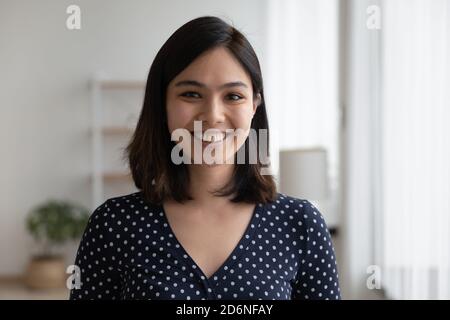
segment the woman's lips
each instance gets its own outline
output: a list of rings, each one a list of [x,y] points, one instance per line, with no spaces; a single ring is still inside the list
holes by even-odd
[[[226,133],[222,131],[211,131],[199,132],[195,131],[190,134],[196,139],[201,141],[203,145],[216,144],[222,143],[230,134],[231,133]]]

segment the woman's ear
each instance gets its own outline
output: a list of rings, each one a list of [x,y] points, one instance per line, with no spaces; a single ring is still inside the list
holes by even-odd
[[[254,100],[253,115],[256,112],[257,108],[261,103],[262,101],[261,94],[259,93],[257,93],[256,98]]]

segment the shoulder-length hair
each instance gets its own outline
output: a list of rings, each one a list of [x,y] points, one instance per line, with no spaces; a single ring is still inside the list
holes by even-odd
[[[218,47],[225,47],[234,55],[251,78],[254,95],[254,99],[259,92],[261,100],[250,126],[258,132],[262,129],[266,129],[268,138],[268,123],[264,97],[262,76],[259,61],[251,45],[242,33],[218,17],[205,16],[194,19],[188,22],[175,31],[159,50],[151,66],[147,80],[143,105],[135,131],[128,145],[125,149],[125,153],[135,185],[142,193],[145,200],[153,203],[160,204],[166,199],[173,199],[181,203],[192,198],[189,193],[189,176],[186,164],[174,164],[171,160],[171,151],[175,144],[171,139],[167,123],[166,106],[166,92],[169,82],[174,78],[194,60],[205,51]],[[214,193],[219,196],[232,196],[231,202],[265,203],[274,201],[276,197],[276,186],[272,176],[261,174],[262,164],[258,155],[256,164],[247,163],[243,164],[236,164],[232,179],[222,188]],[[246,159],[249,159],[249,136],[244,143]]]

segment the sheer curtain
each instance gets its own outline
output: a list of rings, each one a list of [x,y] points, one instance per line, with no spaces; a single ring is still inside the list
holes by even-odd
[[[450,299],[449,263],[450,245],[450,94],[450,0],[386,0],[381,2],[382,17],[381,40],[381,103],[379,144],[381,148],[380,197],[382,202],[380,209],[381,221],[375,233],[378,243],[377,258],[382,267],[382,285],[389,299]]]
[[[304,148],[320,146],[327,148],[331,193],[331,198],[323,208],[325,218],[330,226],[336,226],[339,218],[336,201],[336,190],[338,183],[338,130],[339,122],[337,92],[338,49],[337,44],[337,17],[338,0],[267,0],[267,41],[266,54],[263,65],[270,131],[271,157],[274,173],[278,176],[278,153],[280,149]]]
[[[271,150],[273,165],[276,174],[278,163],[277,154],[280,148],[305,147],[320,144],[330,151],[330,175],[336,187],[339,175],[343,175],[346,191],[343,199],[342,232],[343,242],[340,272],[345,298],[378,298],[367,286],[367,268],[373,265],[381,267],[381,284],[388,298],[399,299],[450,298],[449,266],[450,242],[450,0],[287,0],[283,1],[267,0],[268,6],[267,28],[268,44],[263,68],[271,131]],[[344,134],[346,171],[339,173],[337,136],[339,128],[337,72],[337,8],[347,5],[342,16],[341,46],[346,49],[342,57],[342,104],[346,112]],[[381,10],[381,30],[370,30],[366,27],[367,7],[377,4]]]

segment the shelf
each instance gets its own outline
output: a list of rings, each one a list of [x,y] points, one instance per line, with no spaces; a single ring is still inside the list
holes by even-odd
[[[99,177],[101,180],[110,182],[119,181],[125,182],[130,180],[131,182],[132,178],[131,173],[129,172],[106,172],[104,173],[99,175]],[[91,180],[95,180],[95,175],[91,175],[90,178]]]
[[[131,173],[127,172],[106,172],[102,174],[103,179],[106,181],[126,181],[130,180],[131,182],[132,178]]]
[[[138,117],[138,110],[130,109],[128,117],[120,116],[116,116],[113,121],[109,123],[104,120],[108,119],[113,120],[106,116],[108,111],[107,108],[110,107],[112,100],[103,98],[111,96],[109,90],[114,91],[118,91],[116,96],[112,95],[114,99],[133,98],[134,100],[136,94],[140,95],[145,92],[146,85],[146,81],[131,79],[114,79],[106,77],[102,75],[95,75],[91,82],[92,127],[90,131],[92,144],[92,172],[91,176],[92,188],[92,208],[94,209],[107,198],[114,194],[113,189],[117,189],[121,185],[126,189],[130,189],[128,184],[133,182],[131,173],[125,168],[118,168],[106,166],[106,162],[113,160],[114,156],[109,153],[106,156],[106,151],[112,151],[105,146],[119,143],[123,144],[122,138],[128,139],[134,132],[134,125],[129,122],[134,116]],[[134,92],[129,92],[125,90],[131,90]],[[122,105],[128,105],[126,102]]]

